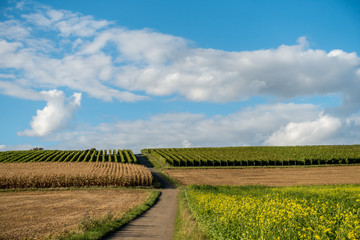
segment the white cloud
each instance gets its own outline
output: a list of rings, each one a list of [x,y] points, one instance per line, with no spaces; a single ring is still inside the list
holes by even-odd
[[[25,2],[18,9],[20,18],[10,14],[4,17],[13,16],[0,23],[0,94],[34,100],[44,99],[48,102],[44,109],[38,110],[31,123],[31,128],[18,134],[28,136],[44,136],[68,143],[70,147],[86,146],[136,148],[170,146],[210,146],[282,144],[340,143],[351,142],[360,137],[351,130],[359,130],[358,114],[360,107],[360,59],[355,52],[351,53],[338,49],[327,52],[320,49],[311,49],[305,37],[300,37],[294,45],[282,45],[273,49],[233,52],[195,47],[186,39],[148,29],[132,30],[116,26],[111,22],[64,10],[56,10],[44,5]],[[290,100],[296,97],[305,97],[335,95],[342,97],[342,105],[328,110],[319,117],[319,113],[325,109],[310,104],[275,104],[260,105],[227,115],[208,118],[201,114],[178,113],[156,115],[149,119],[131,122],[123,121],[102,124],[88,129],[79,128],[74,132],[53,133],[66,126],[81,99],[80,93],[75,93],[69,101],[61,91],[48,90],[61,87],[87,93],[92,97],[106,101],[114,100],[132,102],[148,99],[152,96],[169,96],[194,101],[221,102],[243,101],[253,96],[267,96],[275,101]]]
[[[320,115],[319,118],[314,121],[296,122],[289,122],[286,126],[275,132],[265,141],[265,145],[280,145],[284,146],[289,145],[311,145],[331,143],[333,135],[339,130],[342,124],[340,119],[336,118],[326,115]]]
[[[4,74],[0,73],[0,79],[15,79],[16,78],[14,74]]]
[[[346,117],[346,123],[349,125],[354,124],[355,126],[359,126],[360,128],[360,116],[359,114],[355,114],[351,116],[350,115],[347,119]]]
[[[103,123],[96,126],[79,126],[75,132],[59,132],[52,140],[61,142],[59,148],[71,149],[76,148],[88,148],[95,147],[100,149],[117,148],[131,149],[138,153],[142,148],[177,147],[206,147],[264,145],[302,145],[325,144],[357,144],[360,136],[360,125],[356,125],[357,117],[355,116],[347,123],[340,119],[327,114],[323,114],[318,107],[310,104],[289,104],[259,105],[252,108],[247,108],[235,113],[223,116],[207,117],[201,114],[183,113],[159,114],[147,119],[131,121],[119,121],[111,123]]]
[[[360,89],[359,71],[360,59],[355,52],[351,53],[338,49],[328,52],[318,49],[311,49],[305,37],[299,37],[296,45],[282,45],[277,48],[264,50],[231,52],[213,49],[194,48],[186,39],[154,31],[149,29],[133,30],[119,27],[107,20],[97,20],[92,17],[64,10],[57,10],[38,4],[31,13],[22,14],[22,19],[11,25],[31,27],[32,31],[25,41],[11,42],[7,39],[0,42],[0,68],[12,68],[17,70],[28,86],[39,86],[46,89],[65,86],[77,91],[84,91],[97,98],[108,101],[115,99],[122,101],[137,101],[149,98],[133,93],[140,91],[152,96],[180,95],[192,101],[228,102],[245,100],[254,95],[291,99],[295,97],[337,94],[343,97],[343,105],[337,111],[345,115],[359,111],[359,94],[353,89]],[[36,33],[53,33],[54,38],[40,39]],[[46,48],[58,52],[45,52]],[[44,42],[47,47],[40,47]]]
[[[9,39],[24,39],[30,36],[30,28],[28,27],[23,26],[20,21],[14,20],[7,20],[9,21],[0,22],[0,37],[5,37]]]
[[[55,59],[42,55],[34,54],[26,49],[22,49],[23,44],[16,42],[0,41],[0,67],[7,68],[12,68],[21,71],[23,75],[17,76],[23,78],[24,85],[28,86],[45,87],[50,87],[54,88],[66,86],[78,91],[83,91],[88,93],[92,96],[103,100],[110,101],[115,98],[121,101],[127,101],[131,102],[148,99],[146,96],[142,96],[126,91],[120,91],[114,88],[106,86],[103,83],[107,81],[112,77],[113,71],[113,67],[111,57],[101,53],[86,57],[74,55],[68,55],[61,59]]]
[[[110,22],[103,20],[94,20],[92,16],[85,16],[79,13],[74,13],[70,11],[64,10],[54,10],[47,6],[37,4],[37,12],[26,14],[21,15],[23,19],[32,24],[39,27],[47,27],[47,28],[59,31],[61,36],[66,37],[70,36],[89,37],[95,34],[97,30],[101,29],[109,25]]]
[[[81,98],[81,93],[74,93],[71,99],[66,99],[64,94],[62,91],[54,90],[48,91],[42,91],[41,93],[44,98],[47,102],[47,105],[41,110],[37,110],[37,115],[33,117],[31,124],[30,122],[31,130],[28,129],[23,132],[19,132],[18,135],[23,136],[36,136],[43,137],[48,135],[55,131],[65,127],[68,122],[71,118],[74,111],[80,106]]]
[[[219,50],[182,47],[182,54],[175,52],[176,58],[160,65],[156,62],[144,57],[148,64],[142,67],[131,65],[125,66],[117,74],[117,84],[127,89],[142,90],[152,95],[167,95],[177,93],[193,101],[204,101],[223,102],[243,100],[253,95],[273,96],[289,99],[304,95],[324,95],[336,93],[341,93],[352,99],[352,111],[360,107],[354,100],[357,95],[352,92],[353,87],[360,89],[360,82],[356,76],[356,72],[360,64],[360,58],[354,53],[339,52],[335,54],[329,54],[322,50],[304,49],[303,42],[299,45],[288,46],[283,45],[275,49],[241,52],[228,52]],[[173,45],[174,49],[179,45]]]
[[[32,145],[26,144],[20,144],[18,145],[0,145],[0,151],[6,151],[23,150],[29,150],[35,147],[37,147]]]
[[[25,14],[21,16],[29,22],[38,26],[49,26],[53,23],[51,19],[47,18],[47,16],[46,16],[41,13],[34,13],[30,14]]]
[[[42,99],[41,95],[37,92],[30,89],[27,89],[15,84],[11,82],[5,81],[0,81],[0,93],[6,95],[24,99],[35,100],[40,100]],[[7,78],[9,78],[13,75],[8,75],[8,76],[1,74],[0,75],[0,79]]]
[[[61,148],[88,148],[92,147],[101,148],[127,148],[132,149],[137,152],[143,148],[152,147],[221,146],[260,145],[273,133],[274,129],[278,129],[293,120],[299,122],[318,118],[319,111],[316,106],[309,104],[276,104],[274,105],[259,105],[253,108],[247,108],[239,112],[223,116],[216,116],[208,118],[201,114],[181,113],[163,114],[159,114],[145,120],[125,121],[120,121],[112,123],[103,123],[96,126],[79,126],[75,132],[58,133],[54,140],[62,142]]]
[[[192,145],[191,142],[186,139],[182,141],[181,146],[185,148],[189,148],[193,146]]]

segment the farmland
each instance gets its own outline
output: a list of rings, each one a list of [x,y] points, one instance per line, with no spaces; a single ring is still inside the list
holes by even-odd
[[[196,218],[192,221],[184,220],[187,224],[196,225],[200,224],[199,231],[205,230],[207,238],[214,239],[295,239],[359,239],[359,224],[360,185],[338,185],[341,184],[360,184],[360,145],[345,146],[261,147],[196,148],[166,149],[145,149],[141,152],[152,161],[157,169],[180,184],[180,193],[184,200],[183,208],[189,207],[187,216]],[[154,195],[152,175],[148,168],[140,164],[144,162],[143,156],[138,160],[131,150],[103,150],[90,149],[81,151],[41,150],[0,152],[0,196],[1,200],[0,209],[3,214],[1,221],[6,226],[15,225],[10,232],[5,233],[0,238],[11,239],[22,239],[26,237],[43,237],[50,234],[58,235],[63,231],[81,231],[81,225],[87,217],[105,219],[109,217],[119,219],[129,209],[148,200],[150,195]],[[163,201],[170,201],[165,193],[171,192],[176,200],[177,190],[172,186],[163,190]],[[182,235],[176,232],[176,239],[202,239],[200,234],[193,238]],[[67,203],[73,206],[72,212],[61,212],[60,208],[66,208]],[[36,212],[49,212],[49,215],[37,219]],[[186,232],[191,233],[192,226],[186,225]],[[160,225],[151,221],[149,228]],[[29,221],[35,222],[29,228],[25,227]],[[92,197],[102,199],[103,203],[96,202]],[[131,231],[145,232],[141,229],[132,229]],[[178,218],[184,216],[179,209]],[[63,222],[62,225],[55,225],[56,221]],[[109,209],[102,204],[114,206]],[[96,209],[103,209],[99,212],[91,212]],[[167,209],[165,214],[170,214],[171,209]],[[16,238],[19,232],[26,233]],[[135,205],[129,205],[129,201],[134,201]],[[121,196],[128,196],[128,201]],[[38,231],[41,236],[35,236]],[[143,189],[130,189],[134,187]]]
[[[82,187],[103,186],[121,187],[140,186],[148,186],[152,185],[152,176],[149,170],[145,167],[141,165],[133,164],[109,162],[81,162],[77,163],[71,162],[26,162],[22,163],[0,163],[0,188],[4,189],[21,188],[45,188],[68,187]]]
[[[307,185],[340,184],[360,184],[360,166],[333,166],[318,167],[272,167],[236,168],[231,169],[227,168],[173,168],[162,170],[170,177],[183,185],[199,184],[218,185],[230,185],[234,186],[243,185],[254,185],[254,184],[270,186],[284,186]]]
[[[137,163],[137,159],[131,150],[103,150],[89,149],[87,150],[71,150],[67,151],[55,150],[40,150],[18,151],[12,151],[0,152],[0,162],[109,162],[132,163]]]
[[[162,165],[170,167],[220,167],[239,166],[243,167],[254,166],[285,166],[308,165],[346,164],[353,164],[360,163],[360,145],[326,145],[324,146],[301,146],[279,147],[270,146],[268,147],[234,147],[212,148],[175,148],[145,149],[141,152],[150,155],[160,161]]]
[[[271,188],[260,186],[230,187],[213,187],[204,185],[202,186],[188,186],[185,192],[193,213],[200,224],[205,230],[210,239],[360,239],[360,185],[334,186],[316,186],[277,188]]]
[[[160,191],[148,189],[153,185],[153,177],[149,169],[142,165],[138,164],[137,159],[131,150],[99,150],[91,149],[89,150],[70,151],[50,150],[36,150],[0,152],[0,223],[0,239],[41,239],[49,237],[78,236],[83,239],[97,239],[112,230],[117,228],[147,209],[154,203]]]
[[[50,235],[54,237],[67,231],[82,232],[84,227],[83,224],[88,222],[89,219],[94,219],[109,218],[118,219],[124,216],[125,213],[137,206],[140,205],[150,197],[152,191],[139,189],[85,189],[54,191],[8,191],[0,193],[0,198],[1,202],[0,207],[0,239],[9,239],[13,240],[20,239],[29,239],[33,238],[40,239]]]

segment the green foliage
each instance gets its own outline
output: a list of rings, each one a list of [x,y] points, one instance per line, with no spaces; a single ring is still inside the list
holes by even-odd
[[[137,159],[134,154],[131,150],[108,150],[70,150],[66,151],[54,150],[44,150],[40,151],[28,150],[26,151],[12,151],[0,152],[0,163],[3,162],[53,162],[91,162],[95,161],[98,162],[100,161],[107,162],[137,163]]]
[[[234,147],[212,148],[173,148],[151,149],[144,149],[142,152],[152,156],[162,162],[165,166],[184,167],[235,166],[292,166],[338,164],[355,164],[360,163],[360,145],[326,145],[324,146],[295,146],[281,147],[271,146],[249,147]]]

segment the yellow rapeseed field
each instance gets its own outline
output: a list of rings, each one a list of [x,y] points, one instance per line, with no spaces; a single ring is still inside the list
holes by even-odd
[[[280,188],[252,187],[202,187],[190,186],[187,190],[187,197],[194,214],[201,225],[205,227],[212,239],[355,239],[360,239],[360,185],[355,185],[343,186],[294,187]]]

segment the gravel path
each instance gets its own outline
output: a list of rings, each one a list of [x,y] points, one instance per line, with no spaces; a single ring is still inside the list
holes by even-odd
[[[103,239],[111,240],[122,239],[120,240],[135,239],[147,239],[168,240],[172,239],[176,214],[177,200],[177,195],[178,193],[176,187],[169,182],[159,174],[156,170],[151,167],[146,158],[141,155],[137,155],[138,159],[146,165],[161,184],[162,189],[161,194],[156,204],[145,213],[121,228],[116,232]]]

